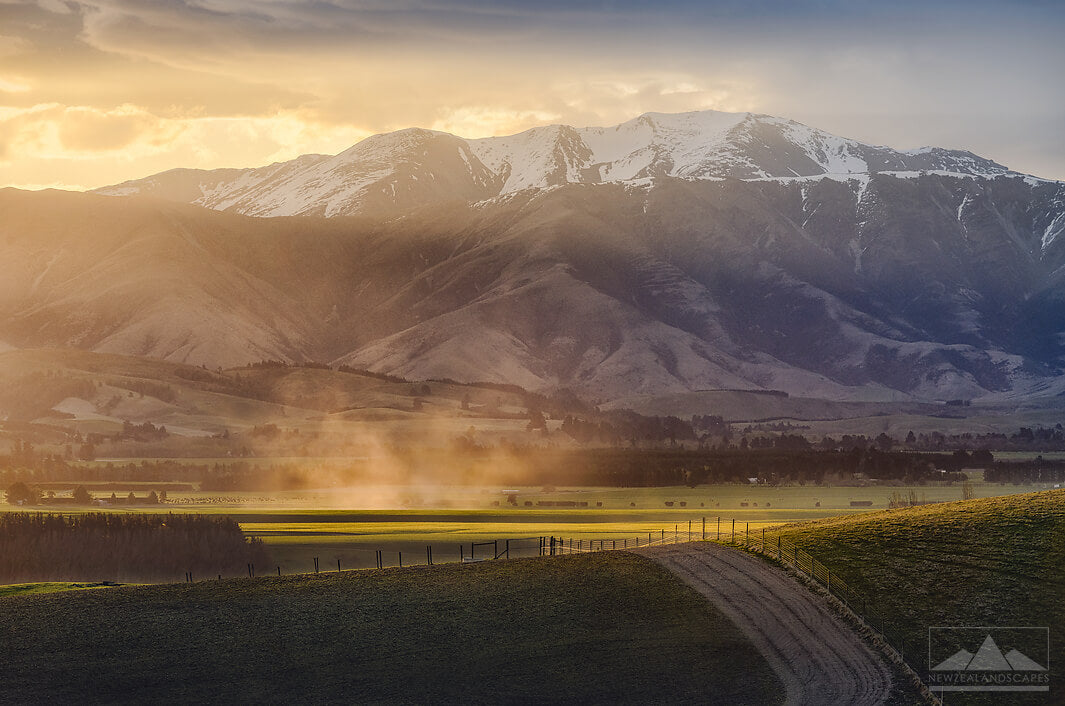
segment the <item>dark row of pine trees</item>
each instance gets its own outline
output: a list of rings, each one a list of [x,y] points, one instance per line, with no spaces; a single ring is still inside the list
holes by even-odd
[[[266,566],[270,560],[261,541],[247,539],[237,523],[230,518],[185,514],[152,515],[105,513],[70,515],[43,513],[10,512],[0,514],[0,584],[46,581],[125,582],[161,582],[182,580],[187,572],[203,579],[221,574],[231,576],[245,574],[248,562]]]

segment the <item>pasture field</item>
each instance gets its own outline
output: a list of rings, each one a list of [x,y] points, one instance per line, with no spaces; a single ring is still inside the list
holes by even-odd
[[[762,528],[834,516],[851,516],[886,507],[891,493],[909,494],[928,501],[956,500],[962,496],[961,484],[933,484],[917,487],[859,486],[786,486],[728,485],[637,488],[579,487],[574,488],[441,486],[381,486],[276,492],[168,492],[168,502],[161,505],[94,507],[94,511],[153,513],[166,512],[220,514],[235,518],[248,535],[262,539],[272,555],[271,566],[255,569],[286,574],[313,571],[315,556],[323,567],[374,568],[380,549],[384,566],[406,565],[427,562],[427,546],[432,546],[434,564],[458,560],[472,551],[469,543],[512,539],[511,557],[538,555],[540,536],[555,536],[580,542],[617,540],[619,549],[640,539],[687,539],[688,522],[692,522],[693,538],[702,538],[702,519],[706,517],[708,538],[716,539],[719,516],[722,534],[731,532],[731,521],[735,519],[737,532],[760,532]],[[1031,490],[1031,486],[1000,485],[976,481],[972,486],[978,498]],[[60,505],[50,511],[81,512],[91,508]],[[540,503],[587,503],[586,507],[548,507]],[[854,502],[872,502],[872,506],[851,507]],[[0,503],[3,512],[21,509]]]
[[[597,548],[625,549],[654,544],[702,539],[702,517],[663,514],[660,518],[632,519],[589,518],[585,516],[524,517],[519,521],[508,521],[503,517],[471,513],[467,515],[451,513],[447,515],[424,514],[403,520],[338,522],[277,521],[240,523],[246,534],[263,540],[274,561],[271,571],[280,566],[283,573],[312,571],[314,557],[319,557],[322,567],[335,570],[337,560],[346,568],[369,568],[375,566],[377,550],[382,550],[384,566],[427,564],[427,547],[431,547],[433,564],[459,561],[472,555],[483,558],[491,550],[483,546],[476,550],[470,545],[498,540],[497,551],[509,547],[510,558],[539,556],[539,537],[554,536],[568,542],[559,553],[585,549],[593,542]],[[777,524],[781,521],[763,520],[748,523],[752,532]],[[716,538],[716,518],[707,517],[707,537]],[[719,528],[725,537],[731,530],[731,524],[723,520]],[[738,522],[736,531],[741,534],[748,525]]]
[[[761,656],[730,623],[694,591],[649,560],[623,551],[600,554],[310,576],[232,580],[0,598],[4,629],[14,638],[0,641],[0,702],[101,700],[132,701],[282,702],[286,701],[520,703],[660,703],[757,704],[781,702],[784,689]]]
[[[1060,703],[1065,686],[1065,670],[1060,657],[1065,649],[1065,489],[869,513],[777,527],[767,531],[767,543],[780,534],[814,556],[870,601],[870,606],[883,615],[895,631],[903,634],[909,645],[927,648],[929,627],[949,626],[1022,626],[1049,627],[1051,643],[1051,696],[1010,694],[1009,703]],[[1003,703],[977,695],[951,694],[952,703]]]

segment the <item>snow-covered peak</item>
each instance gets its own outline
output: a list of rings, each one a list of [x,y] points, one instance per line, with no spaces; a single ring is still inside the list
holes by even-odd
[[[580,171],[586,167],[591,154],[574,127],[559,125],[551,125],[531,129],[511,136],[476,139],[467,141],[473,152],[483,164],[504,182],[500,193],[507,193],[528,188],[539,188],[583,181]]]
[[[910,154],[847,139],[789,120],[761,114],[698,111],[678,114],[648,113],[615,126],[575,128],[559,125],[531,129],[517,135],[468,141],[482,162],[503,180],[502,193],[528,188],[540,188],[565,183],[625,182],[665,176],[698,179],[732,178],[747,179],[786,178],[832,175],[858,175],[884,171],[938,170],[990,177],[1009,172],[1006,168],[966,152],[933,149]]]
[[[335,156],[342,161],[352,161],[368,158],[382,160],[404,158],[412,149],[416,149],[436,137],[440,136],[453,137],[447,133],[421,128],[406,128],[394,132],[373,134]]]

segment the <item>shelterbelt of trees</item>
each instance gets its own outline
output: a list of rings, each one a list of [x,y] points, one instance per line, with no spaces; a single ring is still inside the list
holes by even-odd
[[[49,502],[41,487],[68,492],[82,484],[101,483],[158,484],[179,482],[207,491],[256,491],[293,490],[351,485],[362,482],[393,483],[436,481],[460,484],[579,485],[631,487],[758,482],[771,485],[812,484],[851,484],[855,481],[918,484],[934,481],[958,481],[967,479],[962,469],[997,466],[990,452],[939,454],[911,452],[885,452],[872,448],[843,451],[810,449],[763,449],[605,448],[567,449],[511,445],[484,447],[466,442],[444,449],[398,448],[359,460],[323,460],[286,463],[240,460],[224,463],[194,463],[168,460],[83,466],[52,458],[34,468],[0,470],[0,488],[6,488],[9,502],[23,505]]]
[[[268,556],[260,540],[246,539],[237,522],[225,517],[189,514],[152,515],[116,513],[92,513],[69,515],[22,512],[0,513],[0,584],[60,580],[87,581],[177,581],[188,571],[200,576],[243,575],[249,562],[266,567]]]

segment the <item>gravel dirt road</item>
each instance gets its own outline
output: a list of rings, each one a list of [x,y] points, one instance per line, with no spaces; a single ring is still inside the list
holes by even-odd
[[[687,543],[647,549],[638,552],[653,559],[677,575],[712,602],[714,606],[731,619],[763,654],[785,685],[787,705],[849,705],[880,704],[886,702],[892,690],[891,674],[881,657],[865,644],[858,635],[830,610],[822,598],[812,593],[779,568],[746,553],[711,543]]]

